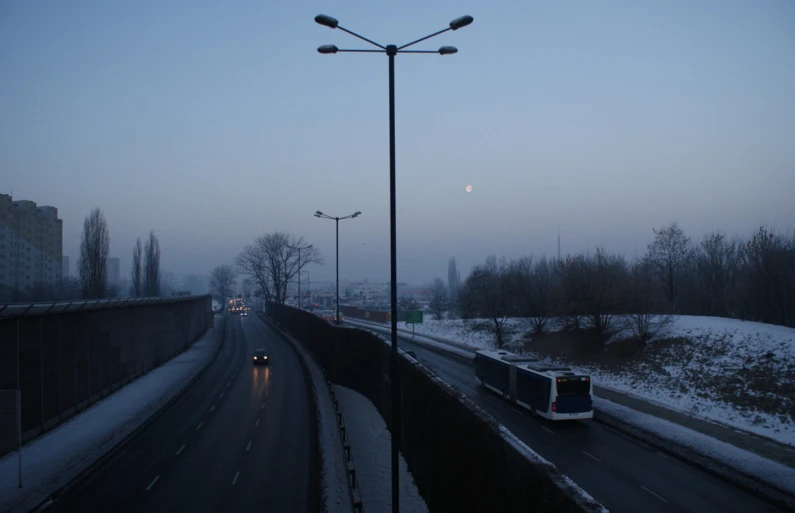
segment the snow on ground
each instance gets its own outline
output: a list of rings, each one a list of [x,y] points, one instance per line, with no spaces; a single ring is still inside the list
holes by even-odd
[[[352,504],[349,488],[345,453],[343,449],[342,440],[336,417],[336,413],[328,386],[320,368],[306,349],[286,333],[280,330],[292,343],[303,359],[310,376],[316,405],[321,463],[321,485],[324,513],[351,512]]]
[[[670,440],[723,463],[728,466],[757,477],[761,480],[772,484],[781,489],[795,493],[795,470],[757,455],[681,426],[609,401],[595,397],[595,408],[634,426],[653,433],[663,438]]]
[[[590,365],[583,362],[564,362],[592,375],[597,385],[643,399],[680,412],[767,437],[795,447],[795,329],[772,325],[724,318],[689,316],[674,316],[671,324],[662,330],[649,344],[643,358],[617,366]],[[486,320],[427,320],[415,326],[416,333],[464,344],[471,349],[495,348],[494,336],[486,331],[472,331],[469,327]],[[506,324],[512,332],[510,340],[521,340],[528,327],[525,319],[509,319]],[[411,331],[411,326],[400,322],[399,328],[403,333]],[[613,341],[630,334],[625,330],[613,337]]]
[[[671,325],[656,336],[643,360],[630,363],[619,370],[580,364],[576,366],[593,375],[595,384],[644,399],[674,410],[764,436],[795,447],[795,329],[733,319],[687,316],[676,316]]]
[[[205,365],[211,357],[216,346],[214,342],[215,330],[209,330],[202,337],[183,353],[132,382],[56,428],[24,445],[22,449],[22,474],[23,488],[17,488],[18,452],[9,453],[0,460],[0,511],[12,512],[30,510],[89,466],[133,431],[183,388]]]
[[[383,419],[374,405],[367,398],[355,391],[344,387],[333,385],[346,424],[364,511],[391,511],[391,436]],[[428,508],[420,495],[412,476],[402,455],[400,455],[400,512],[427,512]]]

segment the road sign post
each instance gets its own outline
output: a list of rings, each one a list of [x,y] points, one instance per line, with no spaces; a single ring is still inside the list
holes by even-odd
[[[423,312],[419,310],[409,311],[407,315],[406,323],[412,325],[412,337],[414,338],[415,333],[414,329],[414,325],[423,323]]]

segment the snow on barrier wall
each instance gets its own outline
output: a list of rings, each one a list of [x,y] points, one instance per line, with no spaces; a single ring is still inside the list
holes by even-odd
[[[182,352],[213,324],[210,295],[164,299],[108,300],[22,305],[0,305],[0,390],[21,389],[21,417],[23,440],[28,440],[60,423],[143,374]],[[0,439],[0,456],[14,449],[16,441],[2,435]]]
[[[508,433],[489,415],[413,359],[403,356],[400,360],[400,391],[402,412],[401,449],[422,495],[431,511],[537,511],[560,512],[605,511],[602,507],[554,467]],[[389,426],[390,399],[389,345],[377,335],[363,330],[337,327],[310,313],[281,305],[269,304],[268,314],[313,353],[331,381],[361,393],[373,402]]]

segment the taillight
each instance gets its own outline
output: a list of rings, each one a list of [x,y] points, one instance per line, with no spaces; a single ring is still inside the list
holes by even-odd
[[[558,411],[556,409],[556,402],[552,402],[551,406],[551,410],[554,412]]]

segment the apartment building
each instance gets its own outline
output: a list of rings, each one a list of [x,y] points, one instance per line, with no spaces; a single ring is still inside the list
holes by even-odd
[[[36,202],[25,200],[14,200],[10,195],[0,194],[0,289],[24,291],[40,283],[54,286],[60,283],[63,268],[62,249],[63,226],[56,207],[50,206],[37,206]]]

